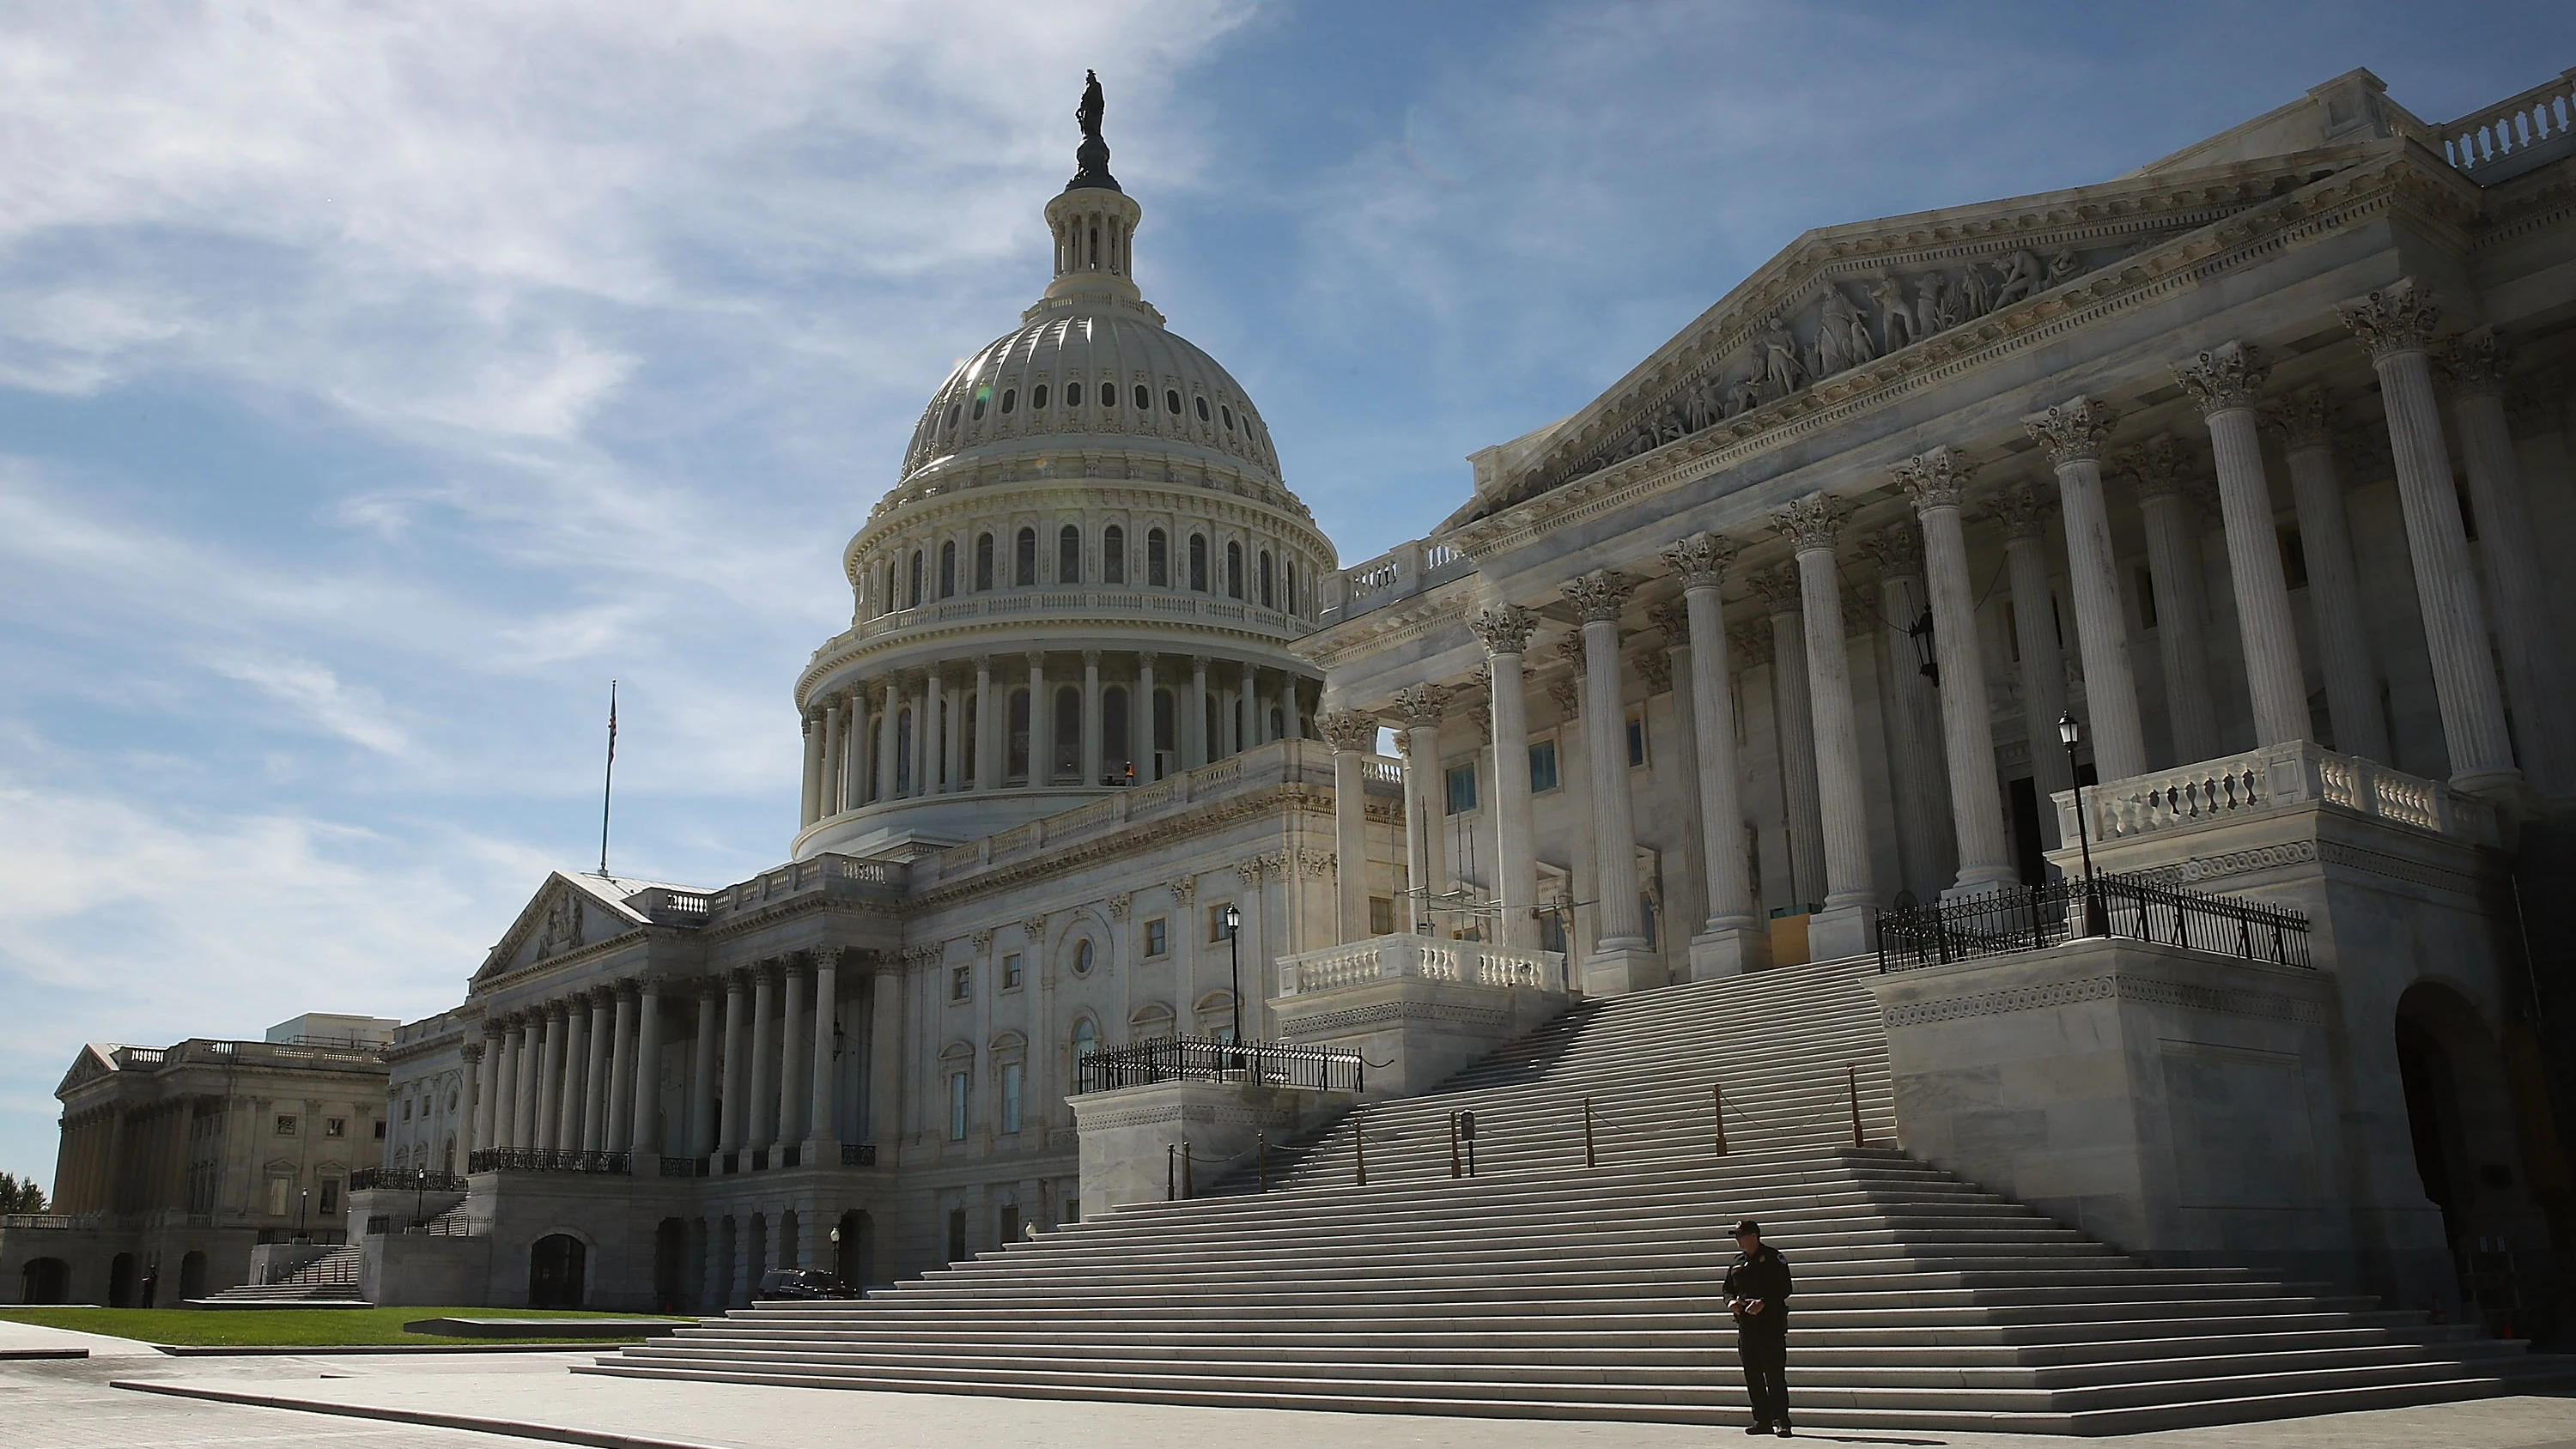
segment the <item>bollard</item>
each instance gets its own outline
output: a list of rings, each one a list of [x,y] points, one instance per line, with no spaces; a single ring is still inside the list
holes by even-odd
[[[1465,1144],[1467,1177],[1474,1178],[1477,1174],[1475,1151],[1476,1133],[1476,1122],[1473,1110],[1462,1110],[1458,1115],[1460,1132]]]
[[[1847,1074],[1853,1142],[1854,1147],[1865,1146],[1857,1083],[1856,1065],[1847,1065]]]
[[[1166,1201],[1176,1200],[1177,1169],[1174,1144],[1167,1144],[1167,1172]]]
[[[1459,1136],[1459,1122],[1457,1113],[1453,1112],[1448,1115],[1448,1121],[1450,1156],[1450,1175],[1454,1180],[1463,1176]]]
[[[1185,1138],[1180,1145],[1181,1173],[1181,1192],[1182,1200],[1192,1200],[1194,1195],[1193,1172],[1193,1156],[1190,1142]]]
[[[1258,1183],[1258,1191],[1266,1195],[1267,1189],[1266,1143],[1266,1132],[1256,1132],[1256,1148]]]
[[[1367,1184],[1367,1175],[1365,1153],[1365,1132],[1364,1109],[1355,1106],[1353,1113],[1356,1168],[1355,1186],[1364,1188]]]
[[[1592,1102],[1587,1096],[1583,1102],[1584,1144],[1586,1167],[1597,1167]]]
[[[1714,1137],[1715,1155],[1722,1157],[1728,1154],[1728,1148],[1724,1125],[1722,1085],[1713,1082],[1711,1087],[1713,1116],[1715,1126]]]

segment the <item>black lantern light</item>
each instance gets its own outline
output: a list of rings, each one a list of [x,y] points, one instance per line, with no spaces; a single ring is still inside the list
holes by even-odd
[[[2074,788],[2079,839],[2084,875],[2082,902],[2084,937],[2108,936],[2107,919],[2089,849],[2089,831],[2084,790],[2076,764],[2076,748],[2080,740],[2080,727],[2072,712],[2061,715],[2058,727]]]
[[[1907,631],[1916,648],[1920,673],[1935,684],[1939,684],[1939,670],[1935,651],[1934,618],[1928,605]]]

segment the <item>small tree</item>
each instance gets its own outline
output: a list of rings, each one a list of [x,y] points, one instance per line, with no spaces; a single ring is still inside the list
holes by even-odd
[[[49,1203],[44,1190],[31,1176],[23,1182],[8,1172],[0,1172],[0,1212],[15,1213],[43,1213],[48,1211]]]

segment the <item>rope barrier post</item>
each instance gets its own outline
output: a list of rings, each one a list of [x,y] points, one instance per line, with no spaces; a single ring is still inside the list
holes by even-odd
[[[1729,1153],[1724,1125],[1724,1108],[1721,1084],[1713,1082],[1711,1087],[1714,1128],[1714,1141],[1715,1155],[1722,1157]]]
[[[1475,1151],[1476,1133],[1476,1122],[1472,1110],[1463,1110],[1458,1114],[1460,1131],[1465,1143],[1467,1176],[1473,1179],[1477,1174]]]
[[[1167,1173],[1166,1202],[1176,1200],[1177,1167],[1174,1155],[1175,1148],[1173,1144],[1167,1144]]]
[[[1597,1167],[1592,1100],[1588,1097],[1583,1100],[1584,1151],[1586,1168]]]
[[[1856,1065],[1847,1064],[1847,1082],[1849,1090],[1850,1112],[1854,1147],[1865,1146],[1858,1090]]]
[[[1365,1132],[1364,1109],[1355,1106],[1353,1114],[1356,1167],[1355,1187],[1367,1186],[1367,1169],[1365,1153]]]
[[[1256,1132],[1256,1152],[1258,1183],[1258,1190],[1262,1193],[1267,1193],[1266,1132]]]
[[[1182,1200],[1191,1200],[1194,1196],[1194,1186],[1192,1173],[1193,1159],[1190,1142],[1185,1138],[1180,1145]]]
[[[1458,1114],[1454,1111],[1448,1115],[1448,1122],[1450,1157],[1450,1175],[1453,1180],[1463,1176],[1459,1137],[1459,1127]]]

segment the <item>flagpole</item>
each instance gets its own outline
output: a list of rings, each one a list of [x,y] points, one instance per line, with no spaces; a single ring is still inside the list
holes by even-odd
[[[598,875],[607,878],[607,866],[610,804],[613,790],[613,776],[617,726],[617,710],[616,705],[617,681],[612,678],[611,703],[608,720],[607,755],[604,776],[601,845]]]

